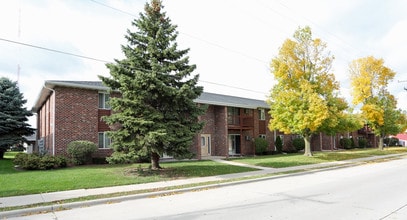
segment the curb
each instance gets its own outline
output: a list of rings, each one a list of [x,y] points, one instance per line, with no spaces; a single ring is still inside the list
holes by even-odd
[[[394,154],[392,155],[387,155],[356,159],[347,161],[338,161],[338,163],[325,164],[321,164],[315,166],[305,167],[298,167],[290,169],[285,169],[278,172],[266,172],[271,170],[264,170],[265,174],[259,174],[246,178],[250,178],[252,179],[240,180],[232,180],[237,178],[233,178],[229,179],[230,182],[211,184],[193,187],[189,187],[178,189],[153,192],[130,195],[121,196],[106,198],[83,201],[61,204],[49,205],[30,208],[0,212],[0,219],[15,217],[27,216],[42,213],[46,213],[72,209],[112,203],[118,203],[131,200],[149,198],[168,196],[184,193],[204,190],[229,186],[241,184],[244,184],[274,179],[284,178],[290,176],[297,176],[326,171],[345,168],[349,167],[358,166],[368,162],[384,159],[396,159],[407,155],[407,154]],[[201,182],[201,184],[205,184],[205,182]],[[293,172],[291,173],[285,173],[287,172]]]

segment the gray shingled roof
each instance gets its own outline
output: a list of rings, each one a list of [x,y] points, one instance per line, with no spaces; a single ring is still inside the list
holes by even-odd
[[[246,108],[250,109],[265,108],[269,108],[269,105],[263,100],[252,99],[226,95],[211,93],[203,92],[200,97],[194,100],[195,102],[205,104],[234,107]],[[47,97],[51,94],[51,89],[57,86],[80,88],[96,90],[104,91],[108,90],[108,87],[104,86],[101,81],[66,81],[50,80],[46,80],[44,86],[33,108],[34,111],[38,110]]]
[[[269,105],[263,100],[252,99],[226,95],[211,93],[203,92],[200,97],[195,100],[195,102],[205,104],[224,106],[236,107],[252,109],[263,108],[269,108]]]

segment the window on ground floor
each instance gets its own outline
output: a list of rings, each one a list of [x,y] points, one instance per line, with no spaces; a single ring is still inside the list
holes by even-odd
[[[98,137],[98,147],[101,148],[110,148],[111,144],[111,139],[108,137],[106,132],[99,132]]]

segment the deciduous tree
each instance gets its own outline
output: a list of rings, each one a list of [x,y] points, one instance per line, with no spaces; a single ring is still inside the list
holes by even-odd
[[[102,81],[113,90],[117,90],[121,93],[121,97],[114,97],[109,101],[113,111],[111,116],[104,118],[107,123],[117,128],[110,133],[113,143],[115,154],[129,157],[146,156],[151,156],[152,169],[160,168],[159,161],[160,155],[165,154],[176,157],[183,157],[190,156],[189,148],[192,144],[194,135],[202,128],[202,124],[198,122],[198,116],[203,113],[203,109],[193,102],[203,91],[202,87],[197,86],[198,75],[190,76],[197,66],[189,64],[188,49],[179,50],[176,40],[178,33],[175,25],[171,24],[171,20],[167,17],[160,0],[153,0],[146,4],[144,13],[140,13],[139,18],[134,20],[132,24],[136,30],[128,30],[126,37],[129,45],[122,45],[122,50],[126,58],[107,65],[110,71],[111,77],[101,77]]]
[[[350,65],[350,71],[353,100],[353,104],[357,105],[361,104],[362,115],[365,119],[368,125],[372,128],[374,132],[379,138],[379,149],[383,150],[383,140],[387,135],[396,134],[402,131],[403,126],[403,115],[401,111],[397,109],[397,103],[393,95],[389,93],[387,88],[388,84],[394,77],[396,73],[388,67],[384,65],[384,59],[377,59],[371,56],[358,59],[353,61]]]
[[[23,94],[20,92],[16,82],[14,82],[7,78],[1,76],[0,81],[0,158],[1,160],[6,149],[12,145],[25,141],[24,136],[32,135],[34,131],[27,122],[29,116],[32,116],[32,113],[25,108],[24,105],[27,101],[23,98]]]
[[[334,58],[330,53],[326,51],[326,44],[319,39],[312,38],[312,33],[310,27],[300,28],[294,33],[293,39],[287,39],[283,44],[277,56],[272,59],[271,66],[272,72],[277,83],[273,88],[269,99],[271,119],[269,125],[270,130],[279,130],[289,134],[299,134],[304,138],[305,144],[304,156],[312,156],[310,141],[313,134],[334,127],[338,124],[338,118],[332,116],[337,115],[346,108],[346,104],[343,99],[337,97],[339,85],[335,80],[335,76],[330,72],[332,62]]]

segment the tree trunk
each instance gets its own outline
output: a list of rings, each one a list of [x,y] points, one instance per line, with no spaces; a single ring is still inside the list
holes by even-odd
[[[0,159],[4,159],[5,149],[4,151],[1,147],[0,149]]]
[[[154,151],[151,155],[151,167],[153,170],[162,169],[159,164],[160,155],[155,152]]]
[[[313,156],[311,149],[310,143],[311,137],[311,135],[307,135],[309,136],[304,136],[305,147],[304,150],[304,156]]]
[[[379,144],[378,148],[379,150],[383,150],[383,145],[384,139],[381,135],[379,138]]]

